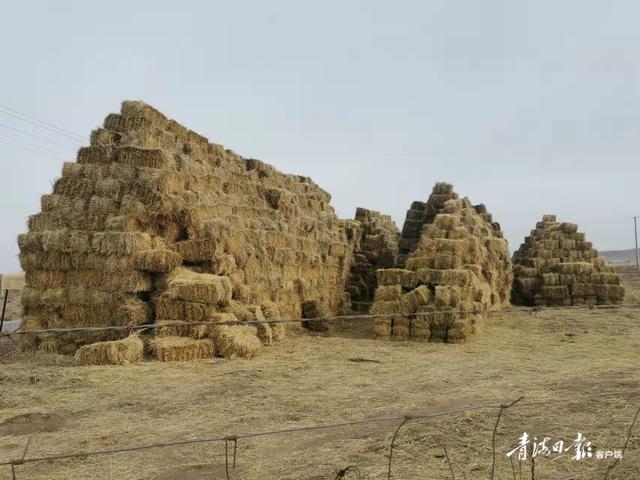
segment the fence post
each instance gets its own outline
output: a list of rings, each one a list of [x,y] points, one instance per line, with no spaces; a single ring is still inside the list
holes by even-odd
[[[2,330],[4,322],[6,309],[9,291],[10,290],[5,290],[2,312],[0,319],[0,332],[2,332]]]

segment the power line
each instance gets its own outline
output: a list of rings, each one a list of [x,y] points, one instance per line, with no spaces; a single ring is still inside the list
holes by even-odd
[[[33,148],[39,150],[44,153],[54,155],[59,153],[51,150],[44,146],[35,143],[31,143],[24,140],[1,133],[0,134],[0,138],[4,138],[5,141],[16,142],[21,145],[27,148]]]
[[[12,147],[26,151],[52,159],[57,160],[59,160],[59,158],[46,154],[31,148],[19,145],[14,144],[0,139],[0,143],[2,143]]]
[[[66,148],[66,149],[75,150],[75,147],[65,144],[60,143],[38,135],[25,131],[21,129],[0,123],[0,127],[17,132],[24,135],[43,141],[47,142],[51,144]]]
[[[66,136],[69,138],[74,140],[85,141],[84,137],[71,131],[42,120],[30,116],[11,108],[0,104],[0,109],[8,110],[8,112],[0,110],[0,113],[7,115],[50,131],[57,134]]]

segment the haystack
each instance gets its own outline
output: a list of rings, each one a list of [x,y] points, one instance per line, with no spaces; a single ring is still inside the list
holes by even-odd
[[[537,223],[535,228],[516,252],[513,257],[514,279],[512,294],[512,302],[523,305],[553,306],[588,305],[619,303],[623,300],[625,292],[619,277],[586,239],[584,233],[579,232],[576,223],[558,222],[555,215],[544,215],[542,221]]]
[[[136,333],[123,339],[114,341],[98,342],[80,347],[75,353],[75,358],[77,362],[85,365],[124,365],[137,362],[142,361],[144,357],[144,343]]]
[[[239,318],[256,314],[246,314],[246,307],[270,303],[285,318],[301,318],[303,302],[321,300],[332,315],[342,306],[354,241],[349,221],[340,221],[330,205],[330,195],[306,177],[285,174],[260,161],[242,157],[188,129],[141,102],[123,102],[120,113],[107,116],[103,127],[92,132],[90,145],[79,150],[76,162],[65,164],[51,194],[42,196],[41,211],[28,219],[29,232],[19,236],[20,260],[27,277],[23,315],[42,328],[153,323],[157,321],[210,321],[219,313],[232,313]],[[87,342],[118,339],[117,333],[69,336],[57,344],[48,341],[47,348],[73,350]],[[284,328],[276,328],[270,337],[275,341],[284,335]]]
[[[384,215],[377,211],[361,208],[357,208],[355,216],[355,220],[359,223],[358,227],[353,259],[347,283],[346,290],[349,296],[349,301],[353,301],[354,310],[368,312],[368,303],[373,301],[375,291],[378,285],[376,271],[378,269],[395,267],[398,253],[398,244],[400,237],[400,232],[390,216]]]
[[[437,183],[427,202],[414,202],[407,216],[401,242],[401,254],[398,263],[404,268],[378,269],[378,284],[371,313],[389,316],[375,319],[374,327],[377,337],[450,342],[464,342],[475,332],[484,312],[508,306],[512,275],[508,248],[498,224],[494,222],[484,205],[473,206],[467,198],[460,199],[449,184]],[[421,235],[417,239],[413,236],[419,227]]]

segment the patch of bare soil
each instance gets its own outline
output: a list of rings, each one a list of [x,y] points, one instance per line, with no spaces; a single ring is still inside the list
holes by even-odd
[[[218,465],[210,464],[200,464],[196,465],[190,465],[174,468],[153,477],[148,480],[227,480],[226,470],[227,468],[225,464]],[[242,468],[237,465],[235,469],[229,464],[229,471],[233,478],[242,478]]]
[[[51,413],[26,413],[17,415],[0,422],[0,436],[19,435],[31,434],[45,432],[53,432],[60,428],[64,422],[63,418],[59,415]]]

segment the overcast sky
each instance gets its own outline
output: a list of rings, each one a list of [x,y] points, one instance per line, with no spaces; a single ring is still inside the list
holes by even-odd
[[[411,200],[427,198],[434,181],[448,181],[475,203],[485,203],[502,226],[513,250],[544,213],[556,213],[561,220],[576,222],[600,250],[633,247],[633,215],[640,215],[638,161],[640,149],[640,5],[633,1],[360,1],[248,1],[102,1],[13,1],[2,7],[0,104],[81,134],[84,138],[126,99],[142,99],[172,118],[244,156],[261,159],[286,172],[307,175],[332,194],[332,203],[340,217],[352,217],[358,205],[391,214],[400,227]],[[0,229],[0,271],[18,271],[16,235],[26,230],[26,217],[39,211],[39,196],[49,192],[65,161],[73,161],[79,143],[0,113],[0,135],[2,222]],[[5,127],[10,126],[50,140],[30,137]],[[48,157],[16,146],[36,149]]]

